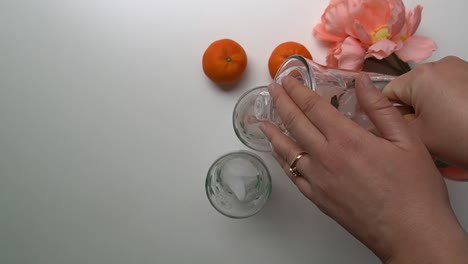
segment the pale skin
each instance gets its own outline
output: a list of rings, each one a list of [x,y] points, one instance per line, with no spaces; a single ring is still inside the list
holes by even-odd
[[[423,64],[389,84],[382,93],[390,99],[414,107],[415,113],[406,114],[405,117],[409,122],[410,129],[417,133],[424,143],[433,154],[450,163],[468,169],[468,155],[466,155],[468,147],[468,63],[456,57],[447,57],[437,62]]]
[[[458,165],[468,165],[468,155],[463,155],[464,150],[468,150],[468,141],[463,139],[468,133],[468,63],[451,57],[440,62],[419,67],[391,83],[383,92],[391,99],[413,107],[416,111],[405,119],[387,98],[375,88],[365,74],[358,75],[356,91],[360,105],[376,126],[378,136],[360,127],[342,115],[328,102],[293,78],[284,78],[282,85],[272,84],[269,88],[277,109],[286,127],[295,140],[287,137],[276,127],[268,122],[262,123],[261,128],[272,144],[273,155],[300,191],[321,210],[340,224],[370,249],[385,263],[468,263],[468,237],[458,221],[450,205],[446,186],[442,176],[435,166],[429,150],[445,160]],[[300,159],[296,165],[302,177],[294,177],[289,171],[290,162],[302,151],[309,153]]]

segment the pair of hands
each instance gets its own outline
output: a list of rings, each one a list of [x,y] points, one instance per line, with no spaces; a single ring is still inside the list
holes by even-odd
[[[468,167],[468,158],[463,154],[468,148],[468,140],[464,138],[468,131],[468,63],[456,58],[450,57],[438,62],[420,66],[390,83],[381,94],[366,75],[362,74],[358,77],[356,91],[359,103],[378,129],[379,137],[364,129],[342,115],[331,105],[293,78],[284,78],[282,85],[273,84],[268,88],[287,130],[294,136],[294,141],[286,136],[276,127],[269,123],[262,123],[261,128],[272,144],[274,156],[303,194],[361,241],[386,263],[466,263],[468,256],[468,238],[458,222],[450,205],[445,184],[428,151],[451,164]],[[303,150],[310,154],[301,158],[296,167],[303,177],[295,177],[289,173],[289,163]],[[403,117],[387,98],[413,107],[416,112]]]

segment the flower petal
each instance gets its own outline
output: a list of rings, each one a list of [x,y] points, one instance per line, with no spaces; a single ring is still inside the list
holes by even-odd
[[[346,0],[330,0],[329,6],[335,5],[341,3],[342,2],[346,2]]]
[[[338,67],[338,54],[341,54],[341,43],[338,43],[328,51],[326,58],[326,62],[327,66],[332,67]]]
[[[348,6],[348,10],[350,14],[354,15],[357,11],[358,12],[361,7],[362,3],[365,0],[348,0],[347,2]]]
[[[353,16],[350,12],[354,12],[359,9],[361,4],[363,0],[332,0],[328,6],[325,10],[321,17],[321,23],[316,26],[313,31],[315,36],[321,40],[333,42],[338,42],[343,41],[348,35],[355,36],[352,22],[353,20]]]
[[[346,0],[342,0],[340,1],[333,1],[326,9],[322,16],[321,21],[322,19],[323,28],[328,32],[339,37],[343,40],[347,37],[346,30],[349,26],[350,28],[350,23],[352,19],[348,9],[348,4]]]
[[[412,61],[417,63],[430,57],[437,48],[437,46],[433,40],[429,38],[420,36],[412,36],[403,43],[403,47],[395,52],[397,56],[405,62]]]
[[[338,67],[342,69],[353,70],[357,71],[361,69],[363,65],[365,58],[366,52],[361,43],[357,40],[351,37],[347,37],[341,45],[340,50],[339,48],[339,53],[335,55],[338,61]]]
[[[392,0],[391,2],[390,0],[391,10],[391,16],[388,22],[389,29],[389,33],[393,36],[399,34],[406,20],[406,16],[405,7],[402,1],[400,0]]]
[[[372,32],[376,29],[384,25],[386,25],[391,16],[391,12],[390,7],[388,0],[363,0],[360,9],[354,14],[354,19],[358,21],[368,33]]]
[[[334,42],[341,42],[344,38],[345,37],[337,36],[328,32],[327,31],[322,23],[321,23],[317,25],[316,25],[313,30],[313,33],[316,38],[323,41]]]
[[[357,38],[363,43],[371,45],[373,42],[373,40],[369,33],[368,33],[364,27],[359,21],[355,21],[354,24],[354,30],[356,37]]]
[[[378,59],[382,59],[389,56],[390,55],[395,51],[398,46],[396,42],[386,39],[377,42],[368,49],[368,54],[366,55],[367,59],[369,57],[374,57]]]
[[[338,67],[338,68],[348,70],[355,71],[359,71],[362,69],[364,62],[365,58],[364,57],[360,57],[354,54],[343,54],[339,62]]]
[[[407,30],[406,34],[408,37],[413,35],[416,31],[421,21],[422,12],[423,8],[422,6],[418,5],[411,12],[411,10],[406,14],[406,18]]]

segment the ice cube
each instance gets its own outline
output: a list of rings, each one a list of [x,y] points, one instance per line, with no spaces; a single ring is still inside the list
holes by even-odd
[[[231,190],[239,201],[244,201],[246,196],[246,190],[247,186],[251,186],[253,181],[255,181],[258,173],[257,170],[252,163],[248,160],[241,158],[233,158],[226,163],[223,167],[223,181]]]

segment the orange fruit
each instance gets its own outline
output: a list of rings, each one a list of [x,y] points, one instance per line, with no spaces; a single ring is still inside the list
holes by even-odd
[[[270,56],[268,64],[270,74],[273,79],[280,67],[287,58],[293,55],[299,55],[312,60],[312,56],[305,46],[299,43],[290,41],[292,42],[286,42],[279,45],[275,48]]]
[[[247,57],[246,53],[240,44],[230,39],[222,39],[211,43],[204,53],[202,61],[203,69],[207,77],[217,84],[223,86],[229,86],[234,84],[240,80],[247,66]]]

